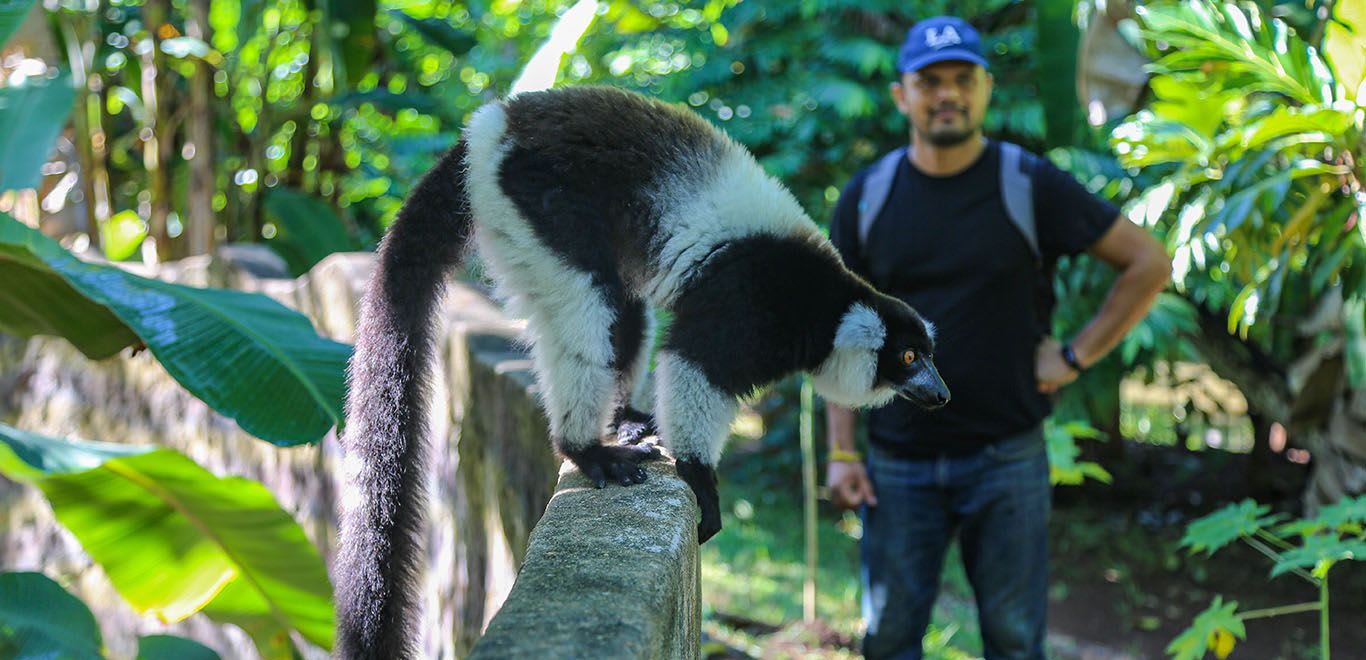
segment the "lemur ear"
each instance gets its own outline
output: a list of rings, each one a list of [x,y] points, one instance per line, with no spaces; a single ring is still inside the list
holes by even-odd
[[[834,341],[834,348],[849,348],[875,350],[882,348],[886,335],[886,327],[881,317],[870,307],[862,303],[854,303],[843,316],[837,329]]]

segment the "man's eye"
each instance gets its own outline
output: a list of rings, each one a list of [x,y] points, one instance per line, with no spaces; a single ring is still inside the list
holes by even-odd
[[[901,357],[904,364],[908,366],[912,364],[917,358],[917,353],[913,350],[907,350],[903,352]]]

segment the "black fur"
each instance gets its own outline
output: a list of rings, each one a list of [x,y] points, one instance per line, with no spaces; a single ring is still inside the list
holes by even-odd
[[[813,370],[830,355],[837,326],[853,301],[878,299],[878,295],[844,267],[835,254],[798,239],[762,235],[731,242],[708,261],[706,269],[694,277],[673,308],[674,319],[665,346],[701,367],[713,385],[732,395],[746,395],[759,385],[770,383],[798,370]],[[929,344],[927,335],[919,344]]]
[[[419,577],[424,545],[421,525],[425,499],[427,382],[434,350],[433,319],[450,270],[458,264],[470,236],[471,222],[464,183],[465,147],[459,143],[423,178],[404,205],[380,247],[378,264],[365,296],[349,376],[347,426],[342,442],[347,464],[359,466],[359,473],[346,475],[348,494],[361,496],[362,504],[344,512],[340,522],[341,540],[334,571],[338,625],[335,655],[349,659],[417,657],[416,639],[421,591]]]

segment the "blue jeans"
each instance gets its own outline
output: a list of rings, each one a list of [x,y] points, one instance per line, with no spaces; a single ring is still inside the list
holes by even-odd
[[[1047,525],[1050,509],[1049,465],[1041,431],[1036,429],[987,446],[973,455],[907,460],[872,451],[869,456],[869,472],[879,504],[862,510],[864,530],[861,544],[864,617],[868,626],[862,652],[869,658],[920,659],[923,638],[939,588],[945,553],[955,533],[959,536],[962,557],[976,600],[986,659],[1043,659],[1047,603]]]

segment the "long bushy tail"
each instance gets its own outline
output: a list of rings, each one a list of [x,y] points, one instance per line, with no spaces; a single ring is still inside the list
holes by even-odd
[[[346,430],[342,439],[344,479],[339,549],[334,570],[338,630],[335,655],[348,660],[415,657],[421,599],[422,523],[426,493],[428,380],[435,353],[434,321],[447,278],[462,259],[472,232],[466,189],[465,162],[466,147],[463,139],[425,176],[409,196],[379,248],[379,260],[363,301],[354,354],[350,364]]]

